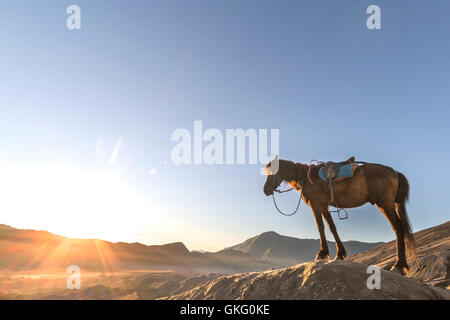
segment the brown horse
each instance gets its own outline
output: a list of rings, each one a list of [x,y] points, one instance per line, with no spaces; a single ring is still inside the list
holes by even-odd
[[[409,269],[406,258],[406,250],[410,259],[414,260],[416,256],[415,244],[406,210],[405,204],[409,195],[409,183],[404,175],[389,167],[379,164],[365,163],[355,168],[352,178],[336,181],[333,184],[335,203],[342,208],[353,208],[361,206],[367,203],[375,204],[388,220],[396,236],[397,252],[397,258],[391,270],[395,270],[403,274]],[[326,259],[330,256],[324,230],[323,217],[327,223],[329,229],[333,235],[336,243],[337,251],[335,259],[345,259],[346,251],[338,234],[329,210],[330,194],[328,183],[320,179],[318,173],[320,166],[311,166],[310,175],[313,184],[309,183],[308,174],[309,165],[276,159],[266,165],[267,179],[263,190],[266,196],[272,195],[282,182],[286,182],[298,191],[302,191],[303,200],[311,209],[315,219],[320,236],[321,246],[315,260]]]

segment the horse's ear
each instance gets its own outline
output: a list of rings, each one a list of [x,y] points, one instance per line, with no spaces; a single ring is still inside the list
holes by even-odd
[[[278,173],[279,167],[279,159],[277,154],[274,159],[274,160],[271,161],[271,164],[270,169],[271,175],[274,175]]]
[[[262,175],[274,175],[278,173],[279,166],[279,162],[278,155],[276,155],[274,159],[268,163],[267,164],[261,172]]]

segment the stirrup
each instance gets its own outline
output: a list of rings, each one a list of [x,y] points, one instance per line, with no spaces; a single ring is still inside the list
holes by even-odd
[[[344,220],[348,219],[348,213],[346,209],[345,208],[341,208],[337,207],[336,203],[332,202],[330,202],[329,205],[337,209],[333,210],[330,210],[330,213],[337,213],[338,215],[339,220]],[[341,212],[343,211],[345,215],[341,216]]]

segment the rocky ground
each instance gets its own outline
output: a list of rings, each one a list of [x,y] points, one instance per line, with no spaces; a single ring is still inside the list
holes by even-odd
[[[351,261],[319,261],[317,262],[310,262],[287,268],[262,272],[254,272],[224,276],[182,293],[168,297],[167,299],[221,299],[237,299],[248,300],[271,299],[309,299],[313,300],[322,299],[330,299],[334,300],[351,299],[450,299],[450,291],[431,286],[417,280],[402,276],[394,272],[380,270],[380,289],[369,289],[366,282],[371,274],[367,274],[367,266]]]
[[[407,276],[421,281],[434,286],[450,289],[450,221],[438,226],[422,230],[413,234],[417,243],[418,261],[411,263],[411,268]],[[349,257],[348,260],[364,264],[375,264],[385,269],[389,269],[394,264],[396,251],[394,241],[381,245],[362,253]]]
[[[450,275],[449,271],[450,249],[450,222],[415,233],[419,259],[411,264],[411,269],[406,277],[387,270],[394,264],[396,250],[394,241],[381,245],[362,253],[349,257],[344,261],[323,261],[302,263],[292,267],[270,271],[245,273],[223,276],[203,284],[185,292],[165,297],[165,299],[428,299],[450,299]],[[366,282],[370,276],[367,269],[369,265],[376,265],[380,267],[380,289],[369,289]]]

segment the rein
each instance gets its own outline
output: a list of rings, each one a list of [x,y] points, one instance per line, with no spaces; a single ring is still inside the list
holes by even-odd
[[[295,214],[298,210],[301,202],[303,190],[303,185],[302,188],[297,206],[295,210],[291,213],[285,213],[281,211],[277,205],[275,198],[274,193],[272,193],[272,196],[274,204],[276,208],[279,213],[285,216],[291,216]],[[288,192],[294,190],[294,188],[292,188],[285,190],[281,191],[277,189],[273,190],[276,192],[281,194],[282,193]]]
[[[288,192],[294,190],[294,188],[289,188],[289,189],[281,191],[277,189],[275,190],[274,191],[281,194],[282,193]]]
[[[311,178],[311,170],[312,166],[317,166],[323,164],[324,164],[324,162],[316,160],[311,160],[308,166],[308,168],[307,177],[310,183],[313,184],[314,184],[313,180]],[[317,165],[313,165],[313,162],[317,163],[315,164]]]

